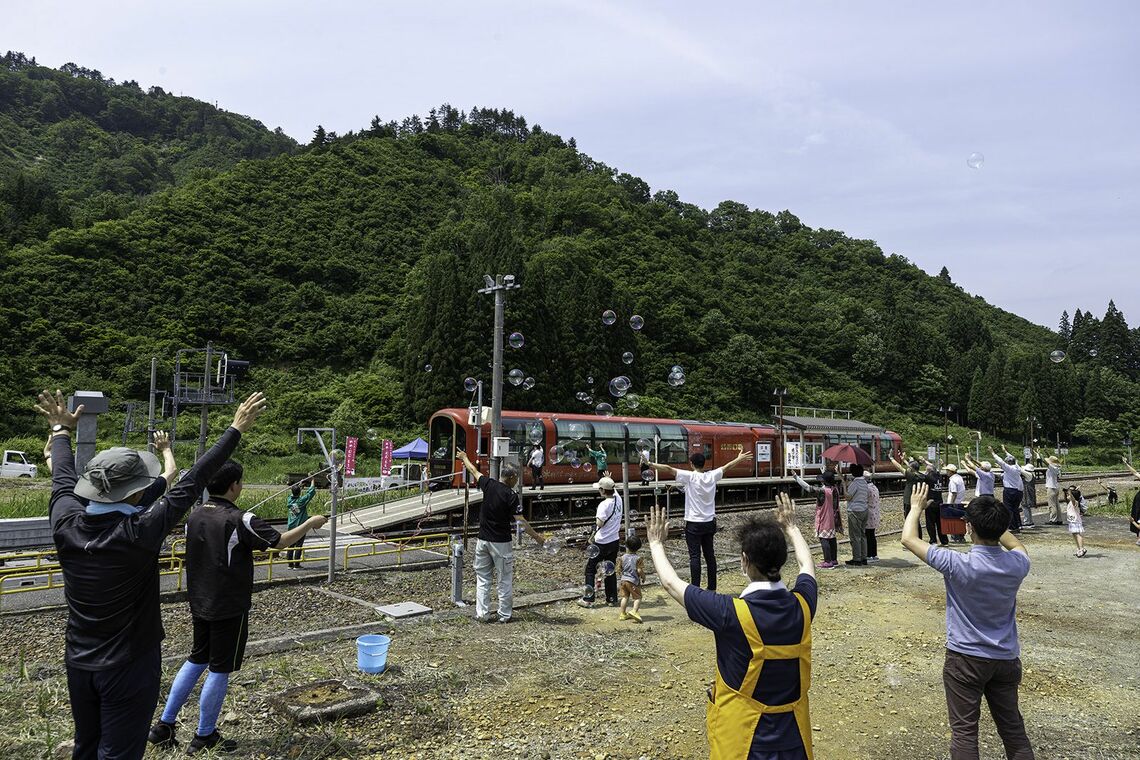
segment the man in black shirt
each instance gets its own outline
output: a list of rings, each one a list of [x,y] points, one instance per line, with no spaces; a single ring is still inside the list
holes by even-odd
[[[457,452],[466,469],[476,480],[477,487],[484,493],[480,510],[480,523],[473,566],[476,574],[476,619],[481,622],[510,622],[513,610],[513,566],[512,523],[516,523],[542,547],[545,539],[534,530],[522,516],[522,507],[517,493],[513,490],[518,480],[517,470],[509,465],[503,465],[500,472],[501,482],[482,475],[463,451]],[[497,616],[490,611],[492,572],[498,575],[498,603]]]
[[[141,758],[146,748],[146,725],[157,704],[161,670],[160,643],[164,636],[160,615],[158,556],[166,538],[265,407],[263,394],[255,393],[239,406],[231,427],[168,493],[146,509],[137,508],[162,468],[154,455],[120,447],[101,452],[89,461],[82,476],[77,476],[70,438],[84,407],[70,414],[59,390],[53,395],[44,390],[35,406],[52,428],[52,489],[49,518],[65,583],[68,614],[65,657],[70,703],[75,726],[73,758]]]
[[[238,509],[235,504],[241,493],[243,470],[240,464],[231,460],[222,466],[208,484],[211,498],[186,521],[187,547],[186,551],[188,594],[193,620],[193,638],[192,651],[173,682],[161,719],[150,730],[149,741],[166,748],[175,746],[175,723],[178,713],[207,666],[210,671],[201,690],[198,729],[188,748],[188,755],[212,747],[226,752],[236,749],[236,742],[223,738],[215,726],[227,691],[230,673],[240,670],[248,633],[248,617],[251,606],[254,569],[253,552],[287,548],[327,521],[323,516],[314,516],[283,534],[252,513]]]

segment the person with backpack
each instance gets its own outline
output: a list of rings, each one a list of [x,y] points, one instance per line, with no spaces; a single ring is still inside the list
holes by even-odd
[[[578,604],[584,607],[593,607],[595,602],[595,579],[598,565],[609,562],[615,571],[606,573],[603,581],[607,606],[618,606],[618,585],[616,572],[616,564],[618,557],[620,531],[623,515],[623,503],[620,495],[616,494],[616,485],[612,478],[605,476],[596,484],[603,499],[599,502],[596,512],[595,530],[590,544],[597,547],[597,553],[588,553],[585,569],[585,582],[584,593]]]

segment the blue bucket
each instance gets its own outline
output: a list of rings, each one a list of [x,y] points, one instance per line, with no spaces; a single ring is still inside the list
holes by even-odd
[[[357,638],[358,662],[358,669],[367,673],[381,673],[385,670],[387,654],[391,639],[385,635],[365,635]]]

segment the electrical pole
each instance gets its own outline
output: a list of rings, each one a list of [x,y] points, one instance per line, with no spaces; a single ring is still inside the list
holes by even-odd
[[[478,290],[479,294],[494,293],[494,316],[492,382],[491,438],[492,449],[490,453],[489,464],[490,478],[499,479],[501,461],[499,457],[494,456],[494,439],[501,436],[502,385],[503,373],[502,359],[503,349],[503,333],[505,302],[505,294],[507,290],[518,289],[514,275],[484,275],[484,287]]]
[[[208,416],[212,390],[210,380],[212,359],[213,355],[212,348],[212,342],[207,342],[206,355],[202,389],[202,402],[199,440],[195,460],[201,458],[205,452],[208,433]]]
[[[778,400],[778,409],[777,413],[778,423],[778,431],[780,435],[781,477],[786,478],[787,462],[786,443],[786,439],[784,435],[783,412],[783,407],[784,399],[788,394],[787,388],[780,389],[779,387],[773,389],[773,394]],[[800,454],[802,462],[803,453],[801,450]]]

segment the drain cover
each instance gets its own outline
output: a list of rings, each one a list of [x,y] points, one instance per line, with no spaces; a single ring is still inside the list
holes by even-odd
[[[401,603],[377,607],[377,611],[384,615],[397,619],[419,616],[429,614],[433,611],[432,608],[413,602],[403,602]]]

